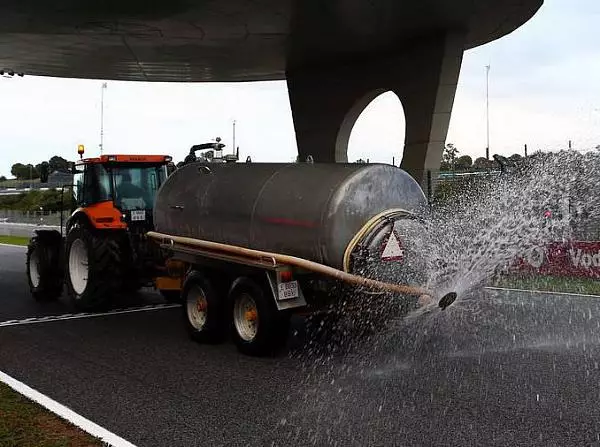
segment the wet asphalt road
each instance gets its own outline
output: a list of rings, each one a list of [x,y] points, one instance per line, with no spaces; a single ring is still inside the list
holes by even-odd
[[[139,446],[336,445],[448,445],[551,446],[600,444],[600,300],[592,298],[483,291],[463,298],[445,312],[439,311],[390,324],[387,330],[370,339],[336,342],[341,335],[313,339],[304,335],[302,321],[296,321],[288,354],[276,359],[258,359],[240,356],[231,344],[204,346],[188,341],[181,322],[181,309],[165,309],[139,313],[7,327],[0,327],[0,370],[22,381]],[[0,246],[0,321],[73,312],[65,301],[42,306],[29,298],[24,275],[24,249]],[[127,305],[162,301],[150,292],[131,299]]]

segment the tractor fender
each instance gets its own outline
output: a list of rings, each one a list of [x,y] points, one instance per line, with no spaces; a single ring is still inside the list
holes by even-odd
[[[68,234],[72,227],[76,225],[76,224],[91,225],[90,219],[84,210],[86,209],[80,207],[75,210],[67,220],[65,226],[65,234]]]
[[[61,241],[62,237],[61,233],[57,230],[35,230],[34,232],[38,239],[44,241],[52,242],[56,242]]]
[[[67,233],[75,223],[86,223],[92,228],[106,230],[127,230],[127,224],[121,220],[121,212],[115,207],[111,201],[104,201],[84,207],[77,208],[71,215],[67,221]]]

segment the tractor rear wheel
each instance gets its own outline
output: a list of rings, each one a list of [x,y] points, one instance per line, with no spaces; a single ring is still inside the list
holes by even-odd
[[[69,233],[66,240],[66,266],[67,272],[66,277],[67,289],[73,303],[78,309],[87,311],[103,309],[108,304],[121,285],[119,267],[121,263],[119,246],[116,240],[107,234],[102,234],[83,225],[79,225],[73,228]]]
[[[61,263],[60,257],[61,243],[61,238],[60,233],[56,232],[56,237],[52,234],[42,237],[38,235],[33,237],[28,244],[26,263],[27,274],[29,287],[32,295],[37,301],[53,301],[59,298],[62,292],[63,282],[63,274],[60,267]]]

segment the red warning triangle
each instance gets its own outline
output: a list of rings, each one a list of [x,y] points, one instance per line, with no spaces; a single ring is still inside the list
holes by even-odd
[[[401,244],[400,239],[395,233],[393,230],[384,246],[381,258],[384,261],[394,261],[403,260],[404,256],[404,251]]]

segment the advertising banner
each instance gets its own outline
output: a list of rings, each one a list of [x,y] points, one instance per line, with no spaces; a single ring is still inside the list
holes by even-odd
[[[529,251],[523,258],[519,259],[516,266],[519,271],[527,271],[541,275],[564,276],[594,278],[600,278],[600,241],[572,241],[570,242],[554,242],[542,248],[537,248]]]

